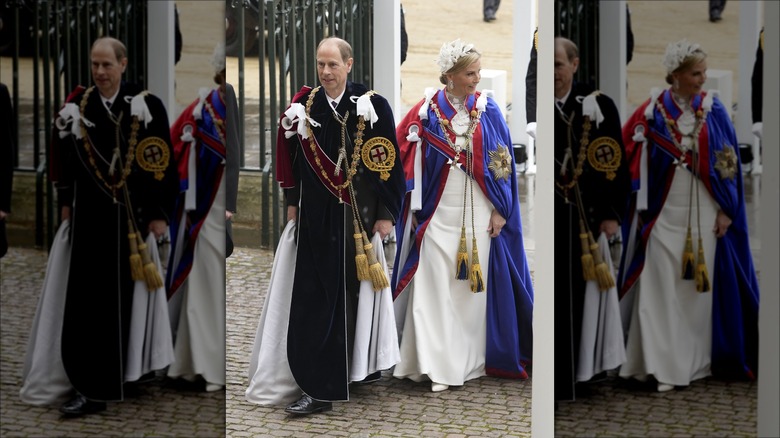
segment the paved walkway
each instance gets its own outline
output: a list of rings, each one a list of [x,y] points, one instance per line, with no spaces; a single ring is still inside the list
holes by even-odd
[[[38,407],[22,403],[19,396],[28,337],[44,279],[47,257],[46,251],[29,248],[12,247],[0,261],[0,326],[2,330],[0,340],[0,437],[33,437],[122,436],[131,437],[154,436],[183,437],[219,437],[225,435],[225,391],[211,393],[173,388],[170,381],[160,380],[142,384],[137,396],[120,403],[109,403],[106,411],[88,417],[64,419],[56,407]]]

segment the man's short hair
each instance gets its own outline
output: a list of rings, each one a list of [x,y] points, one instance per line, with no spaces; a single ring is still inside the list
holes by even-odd
[[[117,61],[121,61],[123,59],[127,57],[127,50],[125,45],[119,40],[115,38],[109,36],[105,36],[99,38],[94,41],[91,50],[93,50],[100,43],[107,43],[111,46],[115,53]]]
[[[337,46],[341,55],[342,59],[345,63],[351,58],[353,58],[353,53],[351,45],[346,41],[341,38],[334,36],[330,36],[325,38],[320,41],[317,47],[318,52],[322,46],[327,43],[335,43]]]
[[[559,36],[554,39],[556,49],[560,45],[564,50],[566,54],[568,61],[571,62],[576,58],[578,58],[578,49],[576,44],[570,40],[564,37]]]

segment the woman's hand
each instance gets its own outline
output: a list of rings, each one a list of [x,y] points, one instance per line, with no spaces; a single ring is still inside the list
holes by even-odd
[[[489,226],[487,231],[490,233],[490,238],[498,237],[502,229],[506,222],[506,219],[497,212],[494,208],[491,213],[490,221]]]
[[[724,236],[732,222],[732,221],[722,210],[718,210],[716,220],[712,231],[716,234],[716,237],[720,238]]]

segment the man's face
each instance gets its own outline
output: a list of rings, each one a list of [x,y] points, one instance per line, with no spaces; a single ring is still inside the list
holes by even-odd
[[[127,63],[127,59],[117,60],[115,52],[112,46],[108,42],[99,43],[91,50],[91,73],[96,86],[102,96],[108,98],[114,95],[117,91],[121,83],[121,79]]]
[[[349,58],[345,63],[342,58],[338,46],[334,43],[324,43],[317,52],[317,69],[320,82],[329,97],[334,98],[338,97],[343,91],[346,85],[347,76],[351,70],[353,59]]]
[[[562,45],[556,45],[555,51],[554,72],[554,80],[555,94],[556,98],[562,98],[568,93],[571,88],[573,76],[577,69],[579,61],[579,58],[575,58],[570,62]]]

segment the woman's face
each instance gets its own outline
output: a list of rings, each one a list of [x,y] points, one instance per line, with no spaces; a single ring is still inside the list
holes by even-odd
[[[470,94],[474,94],[481,78],[480,72],[481,68],[481,63],[479,59],[467,67],[467,68],[456,73],[448,74],[447,78],[453,82],[453,88],[448,91],[455,96],[464,96]]]
[[[702,61],[688,69],[672,74],[678,85],[676,91],[680,96],[688,97],[700,93],[701,89],[707,78],[706,72],[707,68],[706,61]]]

